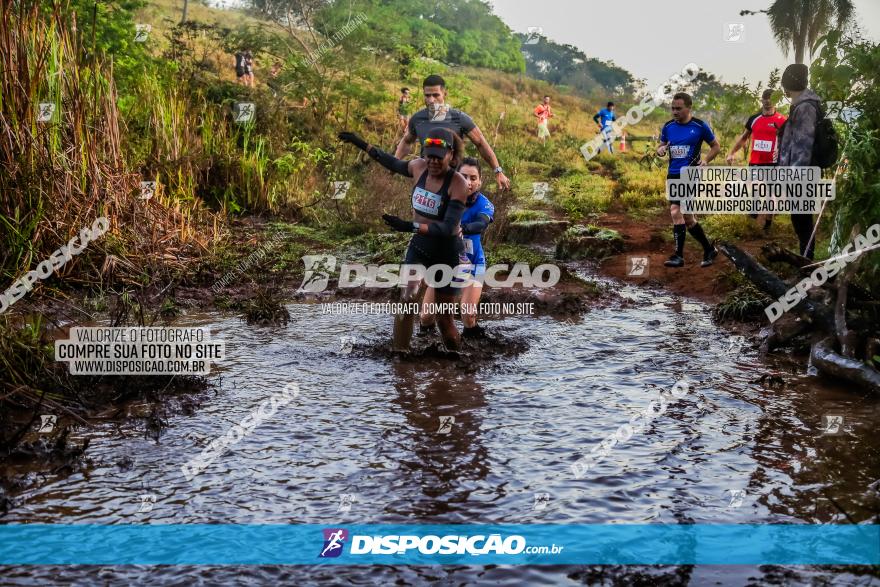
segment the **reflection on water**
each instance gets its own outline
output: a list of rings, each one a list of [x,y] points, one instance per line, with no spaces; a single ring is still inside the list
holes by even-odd
[[[466,375],[448,367],[439,367],[444,376],[438,377],[436,371],[426,371],[413,364],[397,363],[393,365],[395,397],[390,400],[389,408],[398,412],[406,424],[398,430],[386,431],[382,439],[402,451],[393,456],[399,464],[399,487],[420,487],[422,494],[403,503],[386,508],[386,512],[401,516],[400,521],[439,519],[467,522],[470,517],[467,505],[474,490],[482,485],[490,471],[488,451],[483,441],[483,421],[487,403],[481,386],[472,375]]]
[[[246,328],[235,318],[212,315],[186,318],[187,324],[210,325],[214,338],[225,340],[228,360],[222,365],[218,391],[191,416],[168,414],[169,425],[157,443],[132,427],[108,425],[93,432],[86,470],[68,477],[37,482],[21,495],[4,522],[85,523],[458,523],[840,523],[869,521],[880,509],[869,484],[880,478],[880,439],[875,433],[880,401],[794,373],[784,364],[763,364],[749,348],[714,325],[704,305],[623,286],[631,305],[594,311],[572,325],[549,318],[506,319],[489,324],[507,336],[530,338],[532,348],[521,356],[469,373],[446,361],[398,362],[348,352],[343,337],[377,341],[388,336],[388,317],[323,315],[319,305],[292,304],[290,324],[276,328]],[[853,579],[841,570],[772,567],[631,569],[557,567],[291,568],[3,568],[4,581],[42,585],[65,578],[82,582],[208,582],[385,583],[601,584],[644,573],[669,584],[736,584],[780,580],[795,584],[825,579],[845,583]],[[179,467],[291,381],[299,383],[301,395],[233,446],[190,483]],[[684,375],[692,381],[690,390],[640,433],[618,445],[580,480],[573,477],[570,466]],[[759,381],[769,369],[785,380],[782,386]],[[823,432],[834,415],[844,416],[833,434]]]

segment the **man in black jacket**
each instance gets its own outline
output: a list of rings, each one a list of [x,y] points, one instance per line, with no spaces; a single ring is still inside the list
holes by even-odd
[[[779,144],[778,166],[811,166],[816,126],[817,122],[822,114],[820,97],[807,87],[809,70],[805,64],[792,64],[785,69],[781,81],[786,96],[792,100],[789,116],[784,126],[784,132]],[[813,228],[813,214],[791,214],[791,222],[799,241],[800,254],[812,260],[814,253],[815,239],[811,239]]]

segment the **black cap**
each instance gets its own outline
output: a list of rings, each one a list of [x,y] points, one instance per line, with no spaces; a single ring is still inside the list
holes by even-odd
[[[781,79],[781,85],[785,90],[794,91],[802,91],[806,89],[808,84],[808,67],[804,64],[790,64],[785,70]]]
[[[441,158],[445,157],[446,154],[454,149],[454,138],[452,130],[442,127],[430,129],[423,143],[424,149],[423,156],[431,156]],[[428,139],[439,139],[444,141],[445,145],[424,145]]]

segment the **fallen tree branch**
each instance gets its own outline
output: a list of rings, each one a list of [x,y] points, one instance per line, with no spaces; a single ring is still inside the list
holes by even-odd
[[[782,247],[775,242],[771,242],[762,246],[761,251],[765,258],[772,262],[783,262],[799,269],[802,275],[808,275],[813,272],[814,267],[805,267],[814,263],[814,261]],[[862,304],[866,301],[874,301],[873,296],[866,290],[856,284],[850,283],[848,294],[851,302]],[[829,278],[829,286],[835,281],[835,278]]]
[[[759,348],[762,353],[766,353],[788,344],[798,337],[804,334],[810,330],[810,323],[805,320],[798,320],[795,322],[788,322],[784,320],[780,320],[775,323],[761,329],[759,336],[764,339]]]
[[[725,242],[721,242],[716,246],[724,255],[728,257],[741,273],[763,292],[775,300],[783,296],[791,288],[776,275],[755,260],[752,256],[735,245]],[[835,331],[834,313],[825,305],[806,298],[791,310],[807,318],[825,330],[831,332]]]
[[[855,348],[858,343],[858,338],[855,332],[849,329],[847,325],[846,319],[848,288],[850,281],[855,275],[859,261],[858,259],[846,268],[840,277],[839,282],[834,310],[835,328],[835,333],[843,356],[853,358],[855,354]]]
[[[811,352],[811,360],[813,365],[822,372],[854,383],[875,394],[880,394],[880,372],[868,365],[857,360],[842,356],[833,350],[833,337],[827,337],[813,344]]]
[[[25,386],[21,386],[12,393],[17,393],[22,396],[26,397],[32,401],[38,402],[38,407],[44,404],[53,409],[64,413],[81,424],[91,428],[92,424],[70,409],[56,401],[46,396],[46,391],[37,393],[37,391]]]
[[[769,261],[776,262],[784,262],[800,269],[814,262],[808,258],[788,250],[774,242],[770,242],[762,246],[762,253]]]

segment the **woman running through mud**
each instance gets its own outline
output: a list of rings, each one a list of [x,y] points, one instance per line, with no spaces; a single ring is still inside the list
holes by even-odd
[[[355,133],[341,132],[339,138],[365,151],[375,160],[390,170],[413,179],[411,202],[413,210],[413,222],[383,213],[383,220],[395,231],[414,233],[407,250],[405,260],[406,265],[441,266],[431,273],[439,280],[440,268],[446,278],[455,274],[463,247],[462,239],[458,236],[468,194],[468,181],[455,170],[462,160],[463,143],[460,137],[447,128],[435,128],[429,132],[423,142],[423,157],[409,161],[401,160],[369,144]],[[435,301],[444,309],[436,314],[436,318],[444,344],[448,350],[458,350],[460,342],[451,307],[460,289],[448,284],[435,290]],[[415,314],[407,313],[395,314],[393,347],[395,351],[409,352]],[[418,301],[421,278],[408,278],[404,290],[403,303],[414,303]]]
[[[462,338],[485,338],[485,329],[477,325],[477,313],[483,285],[481,276],[486,273],[486,259],[481,241],[481,235],[494,219],[494,206],[480,191],[482,186],[481,177],[481,167],[479,161],[472,157],[465,157],[457,170],[468,182],[469,195],[466,204],[466,209],[462,217],[461,232],[464,237],[465,255],[460,261],[467,264],[468,270],[472,277],[462,291],[461,303],[462,329]],[[423,311],[420,318],[420,335],[429,334],[436,330],[433,314]],[[433,289],[429,288],[425,294],[423,305],[428,306],[434,302]]]

